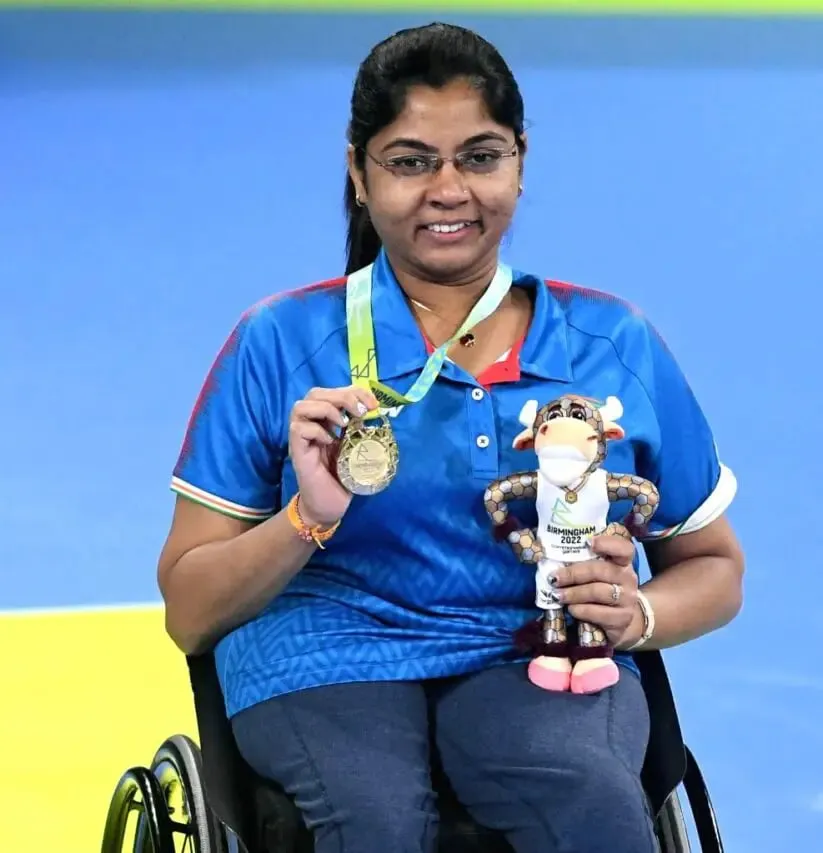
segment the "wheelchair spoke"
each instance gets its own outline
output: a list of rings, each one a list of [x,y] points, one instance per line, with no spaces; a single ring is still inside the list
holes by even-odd
[[[179,735],[168,739],[159,749],[152,763],[152,771],[161,788],[175,836],[175,853],[221,853],[225,848],[225,841],[218,824],[207,804],[202,788],[199,749],[187,738]]]
[[[127,838],[130,819],[135,812],[138,816],[132,849],[137,853],[174,853],[171,829],[161,789],[156,778],[146,768],[132,767],[122,776],[117,785],[109,806],[102,846],[102,853],[122,853],[123,845]]]

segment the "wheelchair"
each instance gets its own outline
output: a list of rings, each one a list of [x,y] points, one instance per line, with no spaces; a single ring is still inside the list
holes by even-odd
[[[237,751],[211,653],[187,658],[194,701],[200,748],[186,735],[173,735],[161,744],[149,766],[131,766],[118,781],[109,805],[100,853],[123,853],[126,842],[134,853],[173,853],[187,850],[191,853],[313,853],[313,841],[291,799],[278,787],[256,775]],[[724,853],[710,797],[697,762],[684,743],[669,682],[660,653],[645,652],[637,656],[651,715],[651,733],[643,771],[643,783],[655,822],[660,853]],[[432,773],[440,811],[439,853],[513,853],[502,835],[483,828],[470,818],[450,789],[434,755]],[[678,789],[685,791],[700,847],[692,847]],[[129,836],[127,829],[130,820],[135,831]]]

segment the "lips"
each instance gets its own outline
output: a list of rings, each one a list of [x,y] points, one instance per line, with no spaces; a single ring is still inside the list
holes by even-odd
[[[437,233],[450,234],[457,233],[468,228],[477,223],[477,220],[464,220],[452,222],[439,222],[433,223],[423,226],[425,229],[433,233]]]
[[[431,246],[445,246],[456,245],[473,240],[481,232],[482,226],[480,220],[454,220],[452,221],[439,221],[420,226],[418,231]]]

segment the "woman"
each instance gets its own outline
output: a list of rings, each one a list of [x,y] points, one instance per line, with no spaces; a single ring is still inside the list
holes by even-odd
[[[194,412],[172,485],[179,497],[158,569],[170,635],[187,654],[213,647],[238,747],[252,766],[290,791],[315,834],[317,853],[376,853],[434,850],[438,816],[429,776],[429,746],[435,744],[456,793],[479,823],[504,832],[517,853],[642,853],[656,849],[639,777],[647,740],[649,717],[630,648],[659,649],[685,642],[730,622],[741,605],[742,554],[723,513],[735,493],[734,478],[718,461],[711,431],[672,356],[643,317],[612,297],[513,272],[510,287],[497,255],[522,190],[526,146],[521,95],[509,68],[491,45],[463,28],[436,24],[398,33],[374,48],[359,70],[352,99],[346,196],[349,221],[347,274],[367,268],[371,295],[347,321],[346,278],[288,293],[257,306],[242,318],[215,363]],[[541,689],[532,683],[512,635],[535,616],[534,572],[492,536],[482,494],[491,481],[532,464],[513,446],[525,402],[546,402],[567,392],[622,402],[625,439],[610,444],[608,467],[649,478],[662,495],[650,532],[681,531],[649,541],[647,553],[658,574],[639,598],[634,547],[619,535],[594,538],[597,556],[558,573],[557,594],[573,616],[603,626],[622,673],[614,686],[587,696]],[[445,343],[449,358],[421,400],[389,407],[388,418],[400,453],[396,476],[381,493],[353,497],[335,473],[340,430],[378,405],[365,373],[402,395],[415,383],[433,350]],[[485,308],[470,331],[460,327],[480,299]],[[527,503],[517,511],[525,523],[535,524],[535,513]],[[613,506],[612,521],[626,514],[626,506]]]

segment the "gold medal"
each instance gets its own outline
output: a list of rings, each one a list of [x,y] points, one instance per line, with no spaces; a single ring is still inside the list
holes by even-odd
[[[583,488],[590,476],[590,472],[587,471],[577,486],[572,489],[568,488],[565,489],[565,502],[568,504],[573,504],[577,502],[579,490]]]
[[[337,460],[337,476],[343,486],[355,495],[373,495],[379,493],[388,486],[396,474],[399,453],[396,441],[386,416],[380,416],[381,425],[365,426],[361,419],[351,419],[342,437]]]

